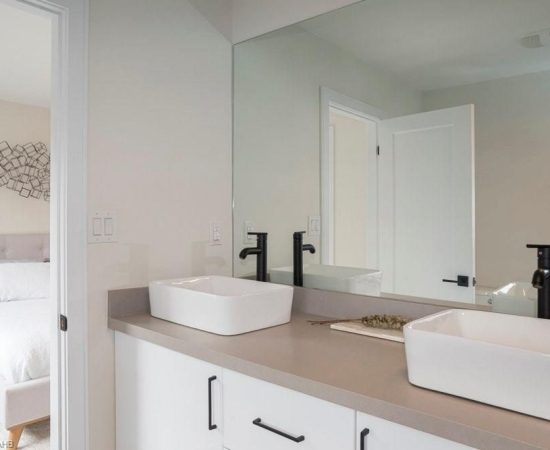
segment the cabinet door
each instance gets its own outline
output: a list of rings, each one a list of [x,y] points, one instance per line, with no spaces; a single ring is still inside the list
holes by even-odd
[[[405,449],[410,450],[476,450],[470,447],[404,426],[382,419],[358,412],[357,415],[357,450],[401,450]]]
[[[224,370],[224,388],[223,392],[224,414],[224,446],[230,450],[354,450],[355,411],[269,383],[252,378],[230,371]]]
[[[115,335],[116,369],[116,450],[149,450],[153,449],[188,450],[222,450],[221,417],[221,369],[215,366],[118,332]]]

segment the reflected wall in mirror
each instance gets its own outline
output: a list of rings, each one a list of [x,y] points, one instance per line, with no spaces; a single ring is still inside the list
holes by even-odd
[[[550,244],[550,30],[550,3],[540,0],[368,0],[234,46],[234,209],[235,277],[254,274],[254,260],[239,260],[239,250],[254,243],[246,235],[248,229],[269,232],[268,268],[273,282],[293,282],[293,232],[306,231],[303,242],[315,245],[316,253],[304,253],[303,286],[371,295],[398,296],[494,305],[497,311],[535,315],[537,294],[530,281],[537,264],[536,251],[525,247],[529,243]]]

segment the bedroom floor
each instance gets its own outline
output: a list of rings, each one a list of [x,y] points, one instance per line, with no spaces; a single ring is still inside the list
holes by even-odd
[[[18,450],[50,450],[50,424],[48,420],[43,422],[26,427],[22,435],[18,448]],[[5,430],[0,430],[0,445],[7,437]]]

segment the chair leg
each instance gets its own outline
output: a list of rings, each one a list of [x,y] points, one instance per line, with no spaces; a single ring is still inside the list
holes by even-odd
[[[24,429],[24,426],[16,426],[9,429],[8,430],[7,448],[11,450],[11,449],[16,450],[18,446],[22,433]]]

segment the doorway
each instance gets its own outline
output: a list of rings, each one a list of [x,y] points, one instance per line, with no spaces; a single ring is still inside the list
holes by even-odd
[[[50,99],[48,107],[50,115],[49,142],[36,142],[36,138],[29,137],[30,142],[18,142],[3,144],[4,156],[8,157],[10,195],[15,192],[22,198],[49,202],[49,235],[42,244],[36,242],[44,236],[23,232],[3,237],[10,247],[17,250],[16,261],[40,258],[37,252],[49,250],[49,256],[44,253],[43,260],[49,260],[46,323],[47,346],[50,355],[48,385],[44,391],[44,378],[25,380],[24,390],[18,383],[1,383],[0,398],[5,414],[0,418],[1,426],[8,428],[6,436],[12,442],[4,443],[7,448],[16,448],[15,441],[25,442],[25,430],[30,424],[49,417],[50,437],[49,448],[57,450],[87,449],[86,410],[87,389],[86,384],[86,331],[87,327],[86,284],[86,114],[87,0],[0,0],[0,5],[48,24],[51,32],[45,44],[50,51]],[[24,36],[20,39],[4,39],[0,46],[15,45],[26,41]],[[19,76],[15,83],[27,87],[25,76]],[[10,77],[9,67],[3,66],[3,76]],[[6,399],[17,400],[17,404],[6,405]],[[43,181],[44,186],[39,186],[36,181],[37,176]],[[30,119],[24,126],[27,132],[31,126]],[[42,272],[45,262],[41,260],[39,265]],[[25,449],[34,447],[26,442]],[[32,254],[25,253],[29,248],[33,249]],[[46,190],[46,177],[50,183]],[[28,63],[33,60],[21,60]],[[42,449],[45,445],[35,447]]]

